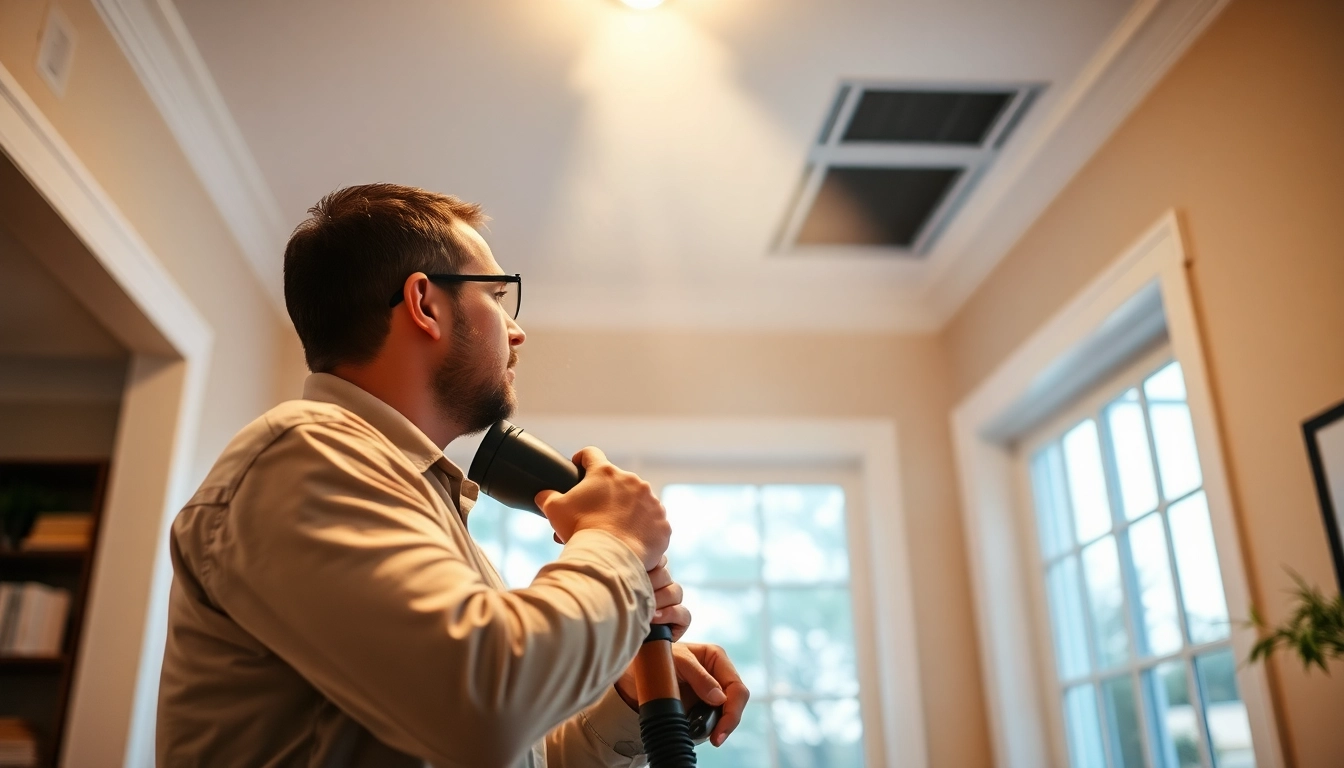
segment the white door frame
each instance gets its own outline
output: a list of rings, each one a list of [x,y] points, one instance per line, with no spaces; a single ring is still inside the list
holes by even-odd
[[[167,524],[192,488],[191,468],[214,332],[147,245],[9,71],[0,64],[0,148],[79,241],[66,239],[66,247],[52,246],[50,239],[31,251],[132,353],[120,415],[83,633],[67,716],[62,764],[152,766],[154,721],[171,570],[166,547]]]
[[[900,485],[896,426],[888,419],[737,419],[552,416],[520,415],[516,422],[567,455],[586,445],[598,446],[619,464],[632,458],[642,462],[750,464],[779,463],[858,466],[864,503],[865,537],[870,547],[864,559],[871,564],[872,599],[868,607],[875,632],[878,666],[883,765],[923,768],[928,764],[905,521]],[[448,456],[466,470],[481,438],[477,436],[450,445]]]
[[[1061,755],[1046,718],[1051,709],[1043,698],[1040,644],[1048,641],[1036,632],[1027,581],[1033,572],[1024,561],[1013,458],[1014,427],[1025,426],[1022,414],[1038,417],[1063,404],[1105,366],[1104,356],[1140,346],[1146,333],[1166,331],[1175,358],[1182,367],[1230,615],[1234,621],[1249,616],[1251,598],[1202,341],[1187,274],[1188,265],[1176,212],[1170,210],[1102,273],[1011,354],[990,376],[953,411],[952,428],[959,473],[967,548],[975,596],[984,684],[997,766],[1031,768],[1059,763]],[[1281,768],[1283,758],[1264,665],[1241,666],[1236,678],[1250,718],[1258,766]],[[1239,659],[1247,658],[1255,637],[1233,625],[1232,647]]]

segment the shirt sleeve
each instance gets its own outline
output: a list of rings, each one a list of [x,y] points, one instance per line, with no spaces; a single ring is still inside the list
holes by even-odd
[[[640,561],[626,545],[604,531],[579,531],[527,588],[504,592],[489,587],[443,528],[427,482],[394,448],[370,440],[356,424],[328,423],[291,428],[262,452],[237,488],[207,550],[201,581],[220,608],[380,741],[440,766],[503,766],[515,764],[534,742],[609,690],[634,655],[646,633],[653,610],[652,588]]]
[[[638,715],[622,699],[613,686],[595,703],[563,723],[547,735],[545,745],[548,768],[638,768],[647,764],[643,752]]]

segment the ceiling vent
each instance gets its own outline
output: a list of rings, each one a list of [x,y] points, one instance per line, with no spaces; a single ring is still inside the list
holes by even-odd
[[[1040,84],[949,87],[943,85],[849,82],[842,84],[824,123],[778,240],[778,250],[802,251],[812,246],[865,246],[886,254],[922,257],[949,223],[1041,91]]]

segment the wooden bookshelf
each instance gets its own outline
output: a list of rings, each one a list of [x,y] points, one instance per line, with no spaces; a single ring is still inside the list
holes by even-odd
[[[0,489],[23,483],[50,491],[55,508],[43,511],[88,511],[93,521],[88,548],[75,550],[0,551],[0,581],[15,582],[36,581],[68,590],[72,596],[60,655],[44,657],[0,656],[0,716],[18,716],[30,722],[39,740],[39,765],[54,768],[59,760],[74,671],[76,665],[102,515],[108,472],[108,461],[99,459],[54,461],[0,461]]]

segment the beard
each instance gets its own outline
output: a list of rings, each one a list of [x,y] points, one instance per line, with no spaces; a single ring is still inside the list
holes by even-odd
[[[472,363],[474,349],[479,349],[479,335],[466,329],[465,317],[455,317],[452,349],[434,374],[433,388],[436,405],[444,416],[462,428],[464,434],[479,432],[512,415],[516,407],[516,394],[503,371],[488,370],[486,366]],[[517,360],[517,350],[510,346],[508,368],[513,368]]]

